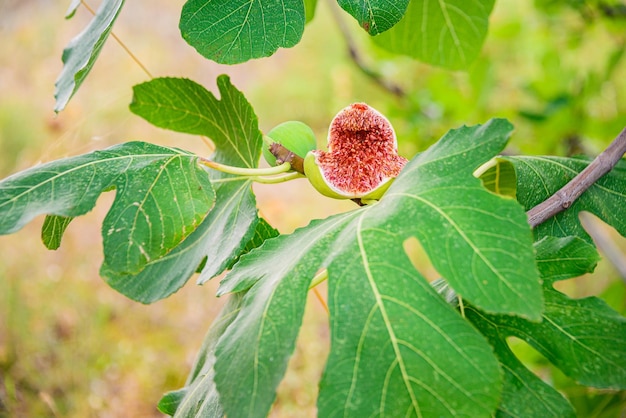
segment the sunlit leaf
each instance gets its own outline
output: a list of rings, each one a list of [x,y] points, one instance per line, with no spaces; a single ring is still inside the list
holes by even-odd
[[[232,85],[227,75],[218,76],[217,83],[221,97],[221,101],[202,86],[190,80],[181,78],[157,78],[133,87],[133,99],[129,110],[156,126],[175,131],[206,136],[213,140],[217,147],[215,155],[211,156],[212,160],[228,165],[253,168],[258,165],[261,152],[262,135],[258,128],[258,120],[253,109],[242,93]]]
[[[497,194],[514,198],[516,197],[516,179],[515,170],[512,164],[509,162],[500,158],[495,158],[489,163],[489,167],[480,173],[479,177],[483,183],[484,187]]]
[[[55,96],[56,100],[55,109],[56,113],[63,110],[71,98],[76,92],[92,68],[101,50],[124,3],[124,0],[103,0],[93,19],[85,29],[68,44],[63,53],[62,58],[64,66],[56,82]],[[73,15],[79,2],[73,2],[68,11],[68,18]]]
[[[249,0],[188,0],[183,7],[180,22],[180,29],[183,38],[203,56],[221,64],[237,64],[256,58],[266,57],[275,53],[279,47],[290,48],[300,41],[304,29],[305,19],[305,9],[303,0],[271,0],[267,1]]]
[[[493,8],[494,0],[477,1],[451,0],[430,1],[426,0],[412,0],[409,5],[401,21],[388,31],[374,38],[375,43],[385,49],[398,54],[407,55],[428,63],[452,69],[466,69],[473,60],[477,57],[487,33],[489,16]]]

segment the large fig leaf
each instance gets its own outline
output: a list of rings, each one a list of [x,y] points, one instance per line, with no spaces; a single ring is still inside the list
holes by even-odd
[[[595,296],[576,300],[568,297],[550,287],[554,281],[572,277],[593,271],[598,259],[596,248],[577,237],[556,238],[548,236],[536,244],[538,262],[544,283],[544,297],[547,305],[541,322],[530,322],[522,318],[502,315],[486,314],[475,308],[466,309],[468,319],[482,332],[489,337],[505,370],[505,389],[501,409],[506,412],[516,411],[518,416],[572,416],[571,407],[565,405],[560,397],[546,385],[539,383],[539,379],[528,372],[511,353],[506,343],[506,337],[514,336],[524,339],[567,375],[585,385],[601,388],[626,389],[626,357],[623,350],[626,345],[626,320]]]
[[[510,350],[506,338],[512,335],[516,335],[538,346],[544,354],[552,353],[552,357],[566,357],[581,364],[589,360],[590,364],[599,364],[587,353],[582,353],[575,345],[579,344],[598,348],[599,338],[594,340],[596,332],[590,332],[594,325],[590,321],[604,324],[602,309],[597,311],[585,309],[585,313],[577,313],[574,321],[568,320],[565,311],[561,312],[550,303],[555,298],[577,304],[550,288],[553,281],[571,278],[593,271],[599,256],[594,246],[577,237],[566,237],[562,238],[546,237],[535,244],[538,265],[541,277],[544,281],[547,305],[541,325],[503,315],[488,315],[473,307],[465,309],[466,317],[487,337],[494,348],[504,374],[504,383],[502,397],[497,413],[497,417],[523,417],[530,416],[553,417],[575,417],[574,408],[553,388],[544,382],[525,367]],[[612,318],[606,322],[614,322],[615,314],[608,314]],[[615,349],[606,355],[615,357]],[[580,317],[586,318],[579,322]]]
[[[212,170],[210,177],[216,191],[215,207],[196,231],[165,257],[148,264],[144,270],[134,275],[117,274],[104,264],[101,273],[113,288],[146,304],[168,296],[180,288],[194,273],[199,265],[203,264],[199,281],[203,282],[220,273],[232,264],[253,237],[258,220],[255,200],[250,181]],[[219,76],[218,81],[221,100],[196,83],[186,79],[166,78],[157,79],[135,86],[131,110],[157,126],[181,132],[208,136],[216,143],[216,152],[210,159],[228,165],[246,167],[257,167],[262,141],[257,119],[252,108],[241,92],[234,87],[226,76]]]
[[[115,201],[104,220],[102,231],[104,242],[105,263],[119,272],[138,272],[148,263],[165,255],[191,234],[202,221],[213,206],[215,195],[206,171],[197,164],[195,155],[178,150],[139,142],[130,142],[104,150],[51,162],[16,174],[0,182],[0,233],[6,234],[16,231],[39,214],[47,214],[71,217],[82,215],[91,210],[102,192],[113,188],[117,189]]]
[[[363,28],[371,35],[377,35],[389,29],[399,22],[406,10],[410,0],[338,0],[339,5],[356,19]]]
[[[183,38],[203,56],[221,64],[237,64],[256,58],[266,57],[275,53],[278,48],[288,48],[297,44],[301,39],[305,23],[305,10],[303,0],[271,0],[267,1],[251,0],[188,0],[183,7],[179,26]]]
[[[99,272],[111,287],[133,299],[145,303],[150,303],[167,297],[182,287],[197,270],[199,265],[204,264],[201,273],[211,277],[231,264],[254,234],[253,226],[257,223],[256,212],[256,205],[249,181],[236,181],[220,183],[219,179],[213,180],[216,193],[216,201],[213,209],[205,219],[191,235],[164,257],[148,263],[142,271],[133,275],[116,273],[105,263]]]
[[[466,69],[473,60],[477,57],[488,31],[488,19],[494,5],[494,0],[473,1],[457,0],[441,0],[437,1],[419,0],[412,0],[409,5],[401,21],[392,28],[374,39],[376,44],[392,52],[412,57],[428,63],[452,69]]]
[[[513,199],[499,197],[485,190],[471,173],[503,148],[512,127],[505,120],[494,120],[482,126],[464,127],[451,132],[407,165],[380,203],[316,222],[293,233],[273,238],[241,258],[219,287],[219,293],[246,291],[240,313],[216,346],[215,381],[227,416],[265,416],[274,400],[275,392],[294,347],[311,279],[320,268],[328,269],[332,335],[330,356],[320,388],[319,410],[321,416],[362,416],[402,410],[405,416],[486,416],[495,410],[500,394],[501,378],[492,352],[485,340],[439,297],[408,261],[402,242],[411,237],[418,237],[440,273],[450,280],[465,298],[476,301],[487,310],[539,319],[542,311],[541,288],[535,266],[531,232],[522,209]]]
[[[537,239],[547,236],[563,237],[570,236],[577,236],[590,242],[592,240],[585,231],[578,218],[579,211],[587,211],[592,213],[615,228],[622,236],[626,236],[626,216],[624,216],[624,208],[626,204],[626,161],[621,160],[614,168],[589,187],[566,211],[560,213],[538,226],[534,230]],[[528,210],[542,202],[555,193],[572,179],[588,165],[590,161],[585,159],[538,156],[505,157],[514,165],[517,178],[517,199]]]
[[[473,322],[476,326],[489,340],[493,347],[504,374],[504,380],[502,396],[496,416],[501,417],[541,417],[564,418],[574,418],[576,414],[570,403],[558,392],[535,375],[520,362],[510,349],[506,342],[507,334],[502,334],[502,329],[492,324],[488,317],[482,316],[480,312],[469,307],[465,311],[468,319]]]
[[[68,44],[63,53],[62,58],[64,66],[56,82],[55,96],[56,100],[55,111],[58,112],[64,109],[71,98],[76,92],[91,70],[101,50],[124,3],[124,0],[103,0],[93,19],[85,29]],[[72,2],[66,16],[71,18],[80,2]]]
[[[584,385],[600,388],[617,389],[626,389],[626,357],[623,352],[626,345],[626,319],[613,310],[600,299],[593,297],[575,300],[570,298],[551,288],[546,287],[544,294],[546,302],[546,310],[540,323],[533,323],[520,318],[497,315],[483,314],[481,320],[489,323],[498,328],[501,336],[513,335],[525,340],[567,375]]]

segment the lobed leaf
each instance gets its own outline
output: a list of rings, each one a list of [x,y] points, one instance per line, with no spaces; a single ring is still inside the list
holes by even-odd
[[[201,265],[199,283],[204,282],[232,265],[254,236],[258,219],[255,199],[251,189],[251,181],[212,170],[209,174],[216,193],[215,206],[196,231],[166,256],[147,264],[144,270],[136,274],[119,274],[104,264],[100,273],[113,288],[141,302],[150,303],[168,296],[184,285]],[[234,87],[226,76],[219,76],[218,81],[221,100],[196,83],[186,79],[166,78],[157,79],[135,86],[131,110],[157,126],[176,131],[208,136],[216,143],[217,149],[211,160],[227,165],[250,167],[256,167],[260,156],[261,136],[254,111],[241,92]]]
[[[395,415],[402,410],[402,416],[412,417],[427,416],[449,417],[490,415],[497,405],[501,388],[501,376],[492,352],[481,335],[453,310],[412,267],[393,231],[368,222],[362,217],[353,226],[357,240],[344,248],[333,260],[329,267],[329,306],[331,310],[331,350],[320,386],[318,406],[321,417]]]
[[[157,78],[133,87],[133,98],[130,107],[131,111],[156,126],[174,131],[211,137],[217,148],[215,155],[210,159],[223,164],[253,168],[257,166],[261,153],[262,135],[258,128],[258,121],[253,109],[242,93],[231,84],[228,76],[222,74],[217,80],[221,101],[202,86],[190,80],[181,78]]]
[[[442,259],[436,268],[464,292],[464,297],[478,301],[492,310],[538,318],[542,309],[541,290],[535,266],[531,233],[524,213],[513,199],[499,197],[485,190],[471,173],[503,148],[512,127],[504,120],[494,120],[484,125],[453,130],[431,148],[409,163],[379,203],[315,222],[289,235],[279,235],[243,256],[220,285],[219,294],[246,291],[240,313],[216,345],[215,380],[226,416],[266,416],[295,344],[311,279],[319,269],[328,269],[332,335],[331,351],[320,389],[319,408],[321,416],[362,416],[402,410],[405,416],[488,415],[496,409],[502,383],[493,353],[482,337],[445,303],[410,264],[402,246],[407,237],[418,236],[432,260]]]
[[[179,26],[183,39],[205,57],[222,64],[237,64],[256,58],[271,56],[281,47],[288,48],[294,46],[300,41],[305,26],[305,9],[303,0],[272,0],[268,1],[248,0],[188,0],[183,7]]]
[[[386,50],[418,59],[427,63],[451,69],[466,69],[469,65],[478,55],[488,31],[488,19],[494,5],[494,0],[479,1],[449,0],[430,1],[426,0],[412,0],[409,4],[402,20],[390,30],[373,39],[375,43]]]
[[[230,266],[252,237],[257,220],[255,198],[251,191],[251,181],[229,181],[222,183],[214,179],[216,195],[215,206],[205,219],[191,235],[164,257],[148,263],[143,270],[135,274],[121,274],[113,270],[105,262],[99,272],[110,286],[126,296],[143,303],[151,303],[169,296],[181,288],[202,264],[200,281],[204,282]]]
[[[504,374],[502,397],[496,415],[498,417],[535,417],[574,418],[576,414],[571,404],[558,392],[539,378],[525,367],[510,350],[506,342],[507,333],[503,333],[503,329],[493,324],[490,319],[474,308],[468,306],[465,310],[467,319],[475,325],[480,332],[488,338],[493,347]]]
[[[0,182],[0,233],[6,234],[16,231],[39,214],[47,214],[68,217],[83,215],[92,209],[101,193],[112,188],[117,190],[115,199],[103,223],[103,230],[105,262],[119,272],[138,272],[150,261],[161,258],[191,234],[206,216],[214,202],[214,192],[206,172],[196,164],[196,156],[179,150],[138,142],[131,142],[100,151],[55,161],[18,173]]]
[[[622,236],[626,236],[626,219],[623,215],[623,209],[626,202],[626,161],[622,160],[609,172],[592,185],[565,211],[558,214],[535,228],[534,232],[537,239],[547,236],[563,237],[570,236],[577,236],[591,243],[591,239],[587,234],[579,220],[578,215],[581,211],[591,212],[616,229]],[[521,156],[519,157],[506,157],[515,167],[517,178],[517,200],[528,210],[542,202],[555,193],[572,179],[588,165],[590,161],[586,159],[538,156]]]
[[[488,311],[521,315],[533,319],[539,319],[542,308],[541,291],[532,248],[532,238],[525,213],[513,199],[492,194],[483,188],[480,181],[472,176],[473,171],[503,148],[512,128],[506,120],[495,119],[482,126],[464,127],[450,131],[434,146],[418,156],[407,165],[386,194],[384,203],[373,207],[377,219],[385,219],[385,228],[402,230],[406,238],[413,236],[418,239],[436,269],[460,296]],[[385,215],[385,210],[395,215]]]
[[[72,39],[62,53],[63,68],[55,84],[56,88],[55,93],[56,102],[54,111],[58,112],[64,109],[71,98],[76,92],[91,70],[101,50],[124,3],[124,0],[103,0],[91,22],[79,35]],[[73,15],[80,2],[74,0],[65,15],[69,18]]]
[[[338,4],[358,21],[359,25],[365,29],[372,36],[377,35],[388,30],[400,21],[406,11],[410,0],[338,0]]]
[[[554,281],[570,278],[593,271],[599,256],[592,245],[577,237],[554,238],[546,237],[535,244],[538,265],[544,284],[544,297],[546,301],[546,310],[540,324],[509,316],[487,314],[471,306],[465,309],[467,319],[474,324],[479,331],[488,338],[493,347],[504,372],[503,396],[496,416],[507,417],[543,416],[550,417],[575,417],[574,408],[555,390],[532,373],[516,358],[507,345],[506,338],[514,335],[527,341],[570,376],[594,385],[610,385],[623,379],[624,362],[621,358],[625,321],[598,299],[592,298],[574,301],[561,294],[550,287]],[[617,370],[617,378],[609,377]]]
[[[574,300],[551,288],[547,288],[543,291],[546,302],[546,310],[540,323],[532,323],[519,318],[502,316],[482,315],[485,319],[500,329],[502,335],[513,335],[525,340],[567,375],[584,385],[600,388],[615,389],[626,389],[626,357],[623,350],[626,345],[626,320],[599,299],[594,297]]]

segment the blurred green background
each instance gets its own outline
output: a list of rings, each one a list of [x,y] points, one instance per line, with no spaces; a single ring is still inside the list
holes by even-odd
[[[337,111],[354,101],[364,101],[387,115],[398,133],[401,153],[409,158],[435,141],[448,130],[459,125],[481,123],[492,117],[507,117],[517,127],[507,152],[556,155],[597,154],[626,126],[626,6],[623,2],[571,0],[498,0],[490,21],[490,31],[480,57],[467,72],[449,72],[377,50],[347,14],[342,17],[367,67],[402,88],[402,96],[387,92],[354,64],[327,1],[320,0],[315,20],[307,26],[302,43],[275,56],[232,67],[217,65],[200,57],[178,34],[178,19],[184,0],[136,0],[125,5],[113,31],[155,76],[182,76],[196,80],[214,92],[216,76],[226,72],[252,103],[264,131],[285,120],[302,120],[313,127],[321,144],[330,120]],[[113,197],[105,194],[93,212],[72,222],[59,251],[46,251],[39,239],[40,218],[15,235],[0,237],[0,417],[161,417],[155,406],[163,392],[182,387],[205,332],[224,301],[214,297],[218,279],[200,288],[191,282],[167,300],[145,307],[114,292],[98,276],[101,254],[100,224]],[[129,140],[141,140],[209,153],[199,138],[156,129],[128,112],[132,86],[149,78],[113,38],[109,40],[89,77],[63,113],[54,115],[54,82],[62,67],[60,58],[64,45],[88,23],[92,16],[82,6],[72,20],[62,20],[69,0],[0,0],[0,178],[41,162],[98,149]],[[317,385],[328,349],[327,313],[312,294],[298,344],[271,417],[314,417]],[[317,218],[353,208],[352,203],[335,201],[317,195],[304,179],[286,184],[256,186],[260,212],[283,233]],[[537,373],[569,396],[582,417],[626,417],[626,394],[584,389],[550,367],[546,360],[522,342],[512,341],[515,351]],[[573,296],[599,295],[620,312],[626,312],[625,284],[610,263],[602,260],[595,274],[563,283],[559,289]],[[626,252],[626,244],[611,228],[595,225]]]

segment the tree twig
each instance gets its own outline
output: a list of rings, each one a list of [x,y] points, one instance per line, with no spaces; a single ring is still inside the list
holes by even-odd
[[[282,145],[276,142],[271,144],[269,149],[272,154],[276,157],[276,164],[279,165],[286,163],[290,163],[291,169],[299,173],[304,175],[304,159],[291,151]]]
[[[340,31],[345,39],[351,59],[362,72],[379,85],[386,90],[399,97],[403,97],[406,95],[404,91],[400,86],[385,78],[380,74],[366,64],[364,59],[356,45],[348,27],[347,26],[343,18],[342,12],[335,0],[329,0],[329,4],[333,17],[337,24]]]
[[[575,200],[586,190],[590,187],[600,178],[614,167],[626,152],[626,127],[621,132],[606,149],[595,158],[588,166],[569,182],[558,191],[543,202],[532,208],[527,213],[528,221],[532,228],[536,227],[550,218],[570,207]]]

